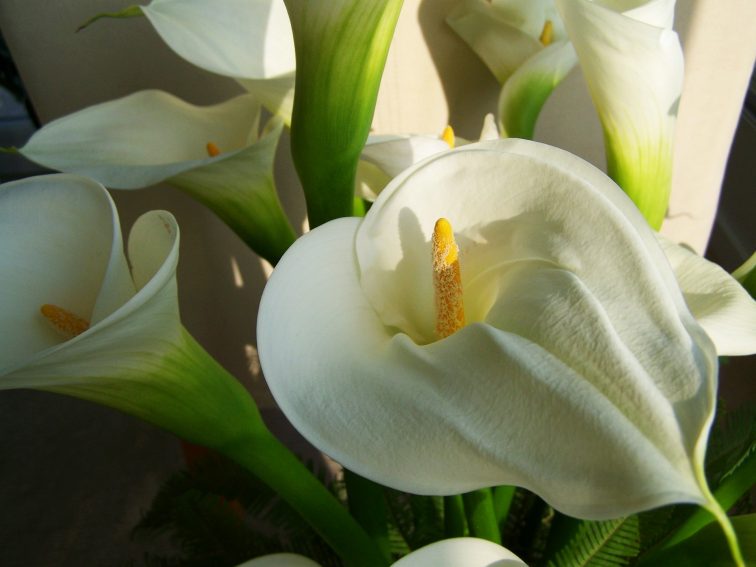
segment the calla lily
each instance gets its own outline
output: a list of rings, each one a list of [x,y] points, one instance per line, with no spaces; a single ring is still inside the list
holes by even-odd
[[[146,187],[164,181],[185,191],[212,209],[254,250],[274,264],[294,239],[294,233],[281,207],[274,185],[272,169],[277,144],[282,128],[280,120],[272,120],[258,139],[260,107],[252,95],[241,95],[218,105],[203,107],[191,105],[163,91],[148,90],[87,108],[49,123],[33,135],[20,152],[28,159],[57,170],[89,176],[112,188],[131,189]]]
[[[299,239],[278,264],[263,294],[258,321],[258,349],[265,376],[282,411],[313,444],[358,474],[395,488],[421,494],[453,494],[503,484],[527,487],[565,514],[588,519],[612,518],[675,502],[699,503],[728,523],[706,485],[702,464],[715,404],[717,361],[714,345],[689,312],[669,264],[642,216],[616,185],[597,169],[567,152],[521,139],[473,144],[429,158],[398,176],[379,196],[364,219],[336,219]],[[457,277],[438,266],[458,256]],[[456,254],[449,226],[436,219],[449,217],[460,249]]]
[[[306,196],[309,222],[313,227],[337,217],[350,215],[353,210],[355,181],[360,154],[366,142],[374,111],[379,86],[389,47],[403,0],[377,0],[370,2],[355,0],[313,0],[306,2],[286,0],[294,35],[297,63],[296,93],[291,132],[292,155]]]
[[[656,235],[670,263],[682,291],[688,308],[713,341],[720,356],[750,355],[756,352],[756,305],[746,289],[735,279],[737,272],[732,276],[718,266],[685,247],[673,243],[661,235]]]
[[[178,227],[173,217],[165,211],[152,211],[137,219],[128,240],[128,262],[124,254],[118,217],[113,203],[103,186],[86,178],[65,174],[32,178],[0,186],[0,234],[5,242],[0,253],[0,282],[4,291],[0,325],[5,332],[0,348],[0,389],[31,388],[65,394],[112,407],[160,426],[191,442],[213,448],[235,460],[266,483],[302,515],[345,560],[370,566],[383,564],[381,553],[331,493],[267,430],[248,392],[210,357],[183,328],[179,318],[175,271],[178,260]]]
[[[113,202],[103,187],[94,181],[70,175],[50,175],[6,184],[0,188],[0,230],[4,243],[0,257],[0,271],[4,296],[0,324],[5,331],[0,351],[0,389],[31,388],[63,393],[111,406],[165,428],[193,442],[222,449],[235,444],[262,426],[257,410],[247,392],[215,363],[182,327],[179,317],[175,272],[178,260],[178,228],[171,214],[157,210],[143,215],[134,225],[128,242],[129,260],[124,255],[118,218]],[[47,304],[45,317],[39,310]]]
[[[458,146],[469,144],[468,140],[456,136],[451,127],[447,127],[440,136],[424,135],[370,135],[361,155],[357,176],[357,195],[372,202],[384,187],[404,170],[428,157]],[[499,131],[492,114],[485,115],[479,141],[499,139]]]
[[[506,567],[527,566],[522,560],[504,547],[483,539],[465,537],[448,539],[436,542],[423,547],[409,554],[393,564],[393,567]],[[317,563],[301,555],[282,553],[268,555],[250,560],[237,567],[320,567]]]
[[[586,81],[603,127],[609,174],[637,205],[653,228],[658,229],[662,224],[668,203],[671,184],[672,149],[677,109],[683,81],[683,56],[678,37],[672,29],[675,0],[621,0],[613,2],[596,2],[589,0],[556,0],[566,29],[575,46]]]
[[[131,6],[118,13],[101,14],[91,19],[84,27],[102,17],[131,17],[142,14],[149,20],[158,34],[172,50],[192,64],[211,72],[234,78],[259,99],[272,113],[280,115],[288,125],[291,119],[295,70],[295,59],[293,37],[286,9],[282,0],[214,0],[210,3],[203,0],[152,0],[149,4],[142,6]]]
[[[465,0],[457,5],[447,18],[448,23],[470,46],[486,64],[503,87],[499,99],[499,120],[503,136],[532,138],[536,120],[544,103],[553,90],[576,64],[577,60],[574,50],[568,39],[553,0]]]

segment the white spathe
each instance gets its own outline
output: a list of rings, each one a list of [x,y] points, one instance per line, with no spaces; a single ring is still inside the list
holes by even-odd
[[[286,122],[290,122],[296,63],[292,30],[283,0],[214,0],[210,2],[203,0],[154,0],[149,4],[140,8],[168,46],[189,62],[209,71],[237,79],[242,85],[257,96],[271,111],[282,115]]]
[[[65,173],[25,179],[0,186],[0,234],[4,243],[0,256],[0,283],[4,289],[0,321],[4,337],[0,351],[0,389],[33,388],[67,394],[115,408],[148,421],[198,444],[223,449],[260,428],[259,415],[246,391],[214,362],[182,327],[179,316],[176,280],[179,233],[174,217],[166,211],[148,211],[135,222],[128,241],[128,257],[124,254],[118,217],[114,204],[103,186],[89,179]],[[39,311],[43,304],[53,304],[90,322],[88,329],[74,337],[61,336]]]
[[[553,0],[531,0],[526,2],[519,0],[461,0],[447,17],[447,22],[458,35],[463,38],[486,64],[497,79],[502,84],[522,65],[531,57],[542,50],[544,46],[539,39],[547,21],[551,22],[553,29],[552,41],[557,44],[568,40],[560,17]]]
[[[573,516],[594,519],[615,517],[674,502],[712,503],[702,470],[707,435],[713,417],[717,376],[716,349],[687,309],[674,275],[654,235],[631,202],[606,175],[569,153],[533,142],[506,140],[475,144],[434,156],[404,172],[383,191],[364,219],[336,219],[300,239],[277,266],[263,295],[257,324],[261,365],[275,398],[290,420],[313,444],[359,474],[395,488],[424,494],[450,494],[498,484],[513,484],[532,489],[559,510]],[[459,243],[467,326],[445,339],[436,341],[430,239],[436,219],[449,218]]]
[[[678,36],[672,29],[675,0],[617,0],[607,1],[577,0],[555,0],[573,44],[604,131],[608,170],[610,175],[631,197],[655,229],[660,227],[666,211],[671,184],[672,151],[677,110],[683,83],[683,55]]]
[[[440,136],[415,134],[407,135],[370,135],[363,150],[358,167],[356,191],[363,198],[373,202],[384,187],[404,170],[428,157],[451,149],[449,144]],[[493,115],[489,113],[484,118],[479,141],[499,139],[499,131]],[[469,140],[454,136],[453,147],[469,144]]]
[[[508,567],[527,566],[522,560],[504,547],[483,539],[467,537],[462,537],[438,541],[416,550],[391,565],[395,567]],[[319,564],[304,556],[286,553],[268,555],[252,559],[237,567],[319,567]]]
[[[756,311],[754,301],[749,294],[735,278],[737,272],[732,276],[716,264],[710,262],[684,246],[677,245],[661,235],[656,235],[669,261],[684,295],[687,306],[714,343],[719,356],[749,355],[756,352]]]
[[[37,131],[19,151],[28,159],[57,170],[89,176],[109,187],[123,189],[147,187],[185,172],[228,159],[254,146],[258,139],[260,106],[252,94],[241,95],[219,104],[210,106],[194,106],[162,90],[146,90],[92,106],[53,121]],[[209,156],[206,145],[214,143],[222,153],[213,157]]]
[[[274,264],[296,237],[280,205],[273,177],[273,164],[283,124],[281,117],[273,117],[258,136],[261,107],[252,94],[244,94],[212,106],[195,106],[160,90],[147,90],[86,108],[53,121],[37,131],[19,151],[27,158],[50,168],[91,177],[111,188],[134,189],[146,187],[164,181],[181,189],[208,206],[256,252]]]
[[[449,14],[447,21],[454,31],[463,38],[486,64],[503,87],[499,97],[498,116],[502,136],[525,138],[532,138],[536,120],[544,103],[553,90],[577,63],[577,59],[553,0],[537,0],[525,2],[518,0],[462,0]],[[548,30],[548,37],[541,37]]]

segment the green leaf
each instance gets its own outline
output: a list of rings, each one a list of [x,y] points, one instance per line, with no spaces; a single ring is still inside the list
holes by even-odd
[[[574,536],[547,564],[551,567],[583,567],[592,566],[608,567],[628,565],[631,559],[637,556],[640,550],[640,538],[639,521],[637,515],[632,517],[606,521],[584,521],[580,523]]]
[[[710,524],[699,531],[694,535],[681,543],[654,555],[652,559],[638,564],[653,566],[684,565],[688,567],[728,567],[732,565],[732,560],[727,542],[718,524]],[[738,537],[743,555],[747,565],[756,565],[756,514],[750,514],[731,518],[732,525]]]
[[[294,36],[297,64],[295,95],[291,135],[292,155],[306,195],[310,226],[314,227],[332,219],[352,214],[355,177],[359,157],[368,135],[374,111],[377,93],[389,46],[403,0],[376,0],[368,2],[355,0],[286,0]]]
[[[706,463],[706,472],[711,488],[716,489],[725,478],[734,471],[738,464],[753,448],[756,443],[756,404],[750,403],[741,406],[733,411],[719,410],[715,426],[712,430],[711,437],[707,448]]]

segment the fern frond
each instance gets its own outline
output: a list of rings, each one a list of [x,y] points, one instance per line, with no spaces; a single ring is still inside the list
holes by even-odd
[[[640,540],[639,523],[637,515],[632,517],[606,521],[584,521],[580,523],[575,534],[567,544],[548,563],[549,567],[614,567],[628,565],[631,559],[637,556],[640,551]]]

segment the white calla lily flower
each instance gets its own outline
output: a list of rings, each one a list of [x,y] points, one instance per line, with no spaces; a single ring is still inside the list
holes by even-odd
[[[191,105],[163,91],[147,90],[93,106],[55,120],[37,131],[19,151],[27,158],[52,169],[89,176],[111,188],[124,189],[142,188],[164,181],[185,191],[212,209],[256,251],[274,263],[294,239],[294,233],[282,210],[273,182],[272,169],[278,140],[283,127],[280,120],[273,119],[258,138],[260,105],[251,94],[242,95],[216,105],[203,107]]]
[[[203,0],[154,0],[140,8],[169,47],[189,62],[211,72],[234,78],[257,97],[272,113],[281,115],[288,124],[291,118],[296,63],[292,30],[283,0],[214,0],[210,2]]]
[[[553,0],[462,0],[447,17],[447,22],[458,35],[463,38],[486,64],[497,79],[502,84],[532,56],[544,49],[544,43],[550,44],[568,41],[562,22]],[[545,33],[549,34],[549,38],[543,37]]]
[[[660,227],[665,215],[671,186],[672,149],[677,109],[683,81],[683,55],[677,34],[672,29],[675,0],[618,0],[611,2],[584,0],[556,0],[566,29],[575,47],[589,90],[603,127],[609,174],[630,196],[655,229]]]
[[[488,486],[513,484],[533,490],[558,510],[576,517],[595,519],[616,517],[675,502],[697,502],[723,517],[703,478],[703,459],[715,404],[717,363],[715,347],[688,310],[673,273],[652,231],[626,196],[600,171],[567,152],[520,139],[472,144],[431,157],[404,172],[383,191],[364,219],[338,219],[298,239],[276,268],[264,292],[258,319],[258,345],[262,367],[274,396],[293,424],[317,447],[357,473],[389,486],[419,494],[453,494]],[[455,248],[435,222],[448,216],[459,244],[457,276],[445,275],[440,251]]]
[[[527,566],[522,560],[510,551],[499,545],[483,539],[468,537],[460,537],[435,542],[414,551],[391,565],[395,567],[508,567]],[[286,553],[278,553],[255,558],[237,566],[240,567],[319,567],[319,564],[304,556]]]
[[[503,87],[499,99],[499,120],[502,136],[532,138],[535,124],[543,104],[554,89],[576,64],[577,58],[567,36],[562,22],[553,0],[462,0],[447,17],[447,22],[458,35],[463,38],[485,63]]]
[[[393,564],[393,567],[506,567],[527,566],[522,560],[513,553],[500,545],[483,539],[468,537],[461,537],[438,541],[423,547],[409,554]]]
[[[361,154],[357,177],[357,195],[369,201],[373,201],[384,187],[404,170],[430,156],[470,143],[469,140],[456,136],[452,128],[448,126],[440,136],[426,135],[370,135]],[[499,131],[492,114],[487,114],[484,119],[479,141],[499,139]]]
[[[4,290],[0,321],[5,337],[0,348],[0,389],[31,388],[71,395],[116,408],[162,427],[196,443],[221,449],[238,445],[257,430],[265,431],[254,403],[243,387],[216,364],[182,327],[179,317],[175,272],[178,260],[178,228],[172,215],[164,211],[152,211],[137,219],[128,242],[128,262],[124,254],[118,217],[112,200],[100,184],[85,178],[65,174],[36,177],[0,186],[0,231],[4,244],[0,256],[0,281]]]

